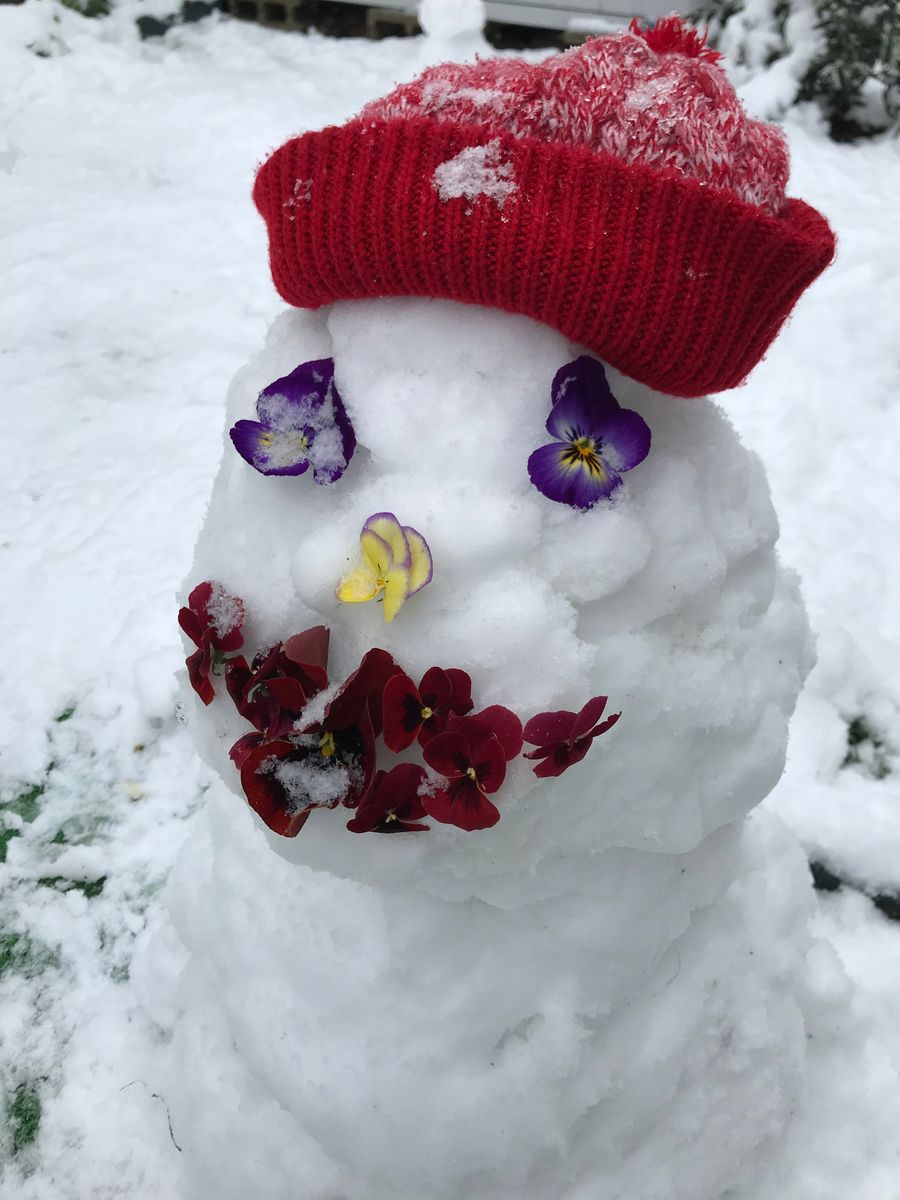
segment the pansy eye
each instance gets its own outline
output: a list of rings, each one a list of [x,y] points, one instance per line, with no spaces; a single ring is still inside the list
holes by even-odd
[[[622,474],[638,465],[648,455],[651,439],[650,430],[638,413],[621,408],[610,389],[601,363],[585,355],[559,370],[552,386],[553,408],[545,426],[555,441],[535,451],[529,458],[528,470],[532,483],[548,498],[585,511],[592,508],[599,500],[609,498],[622,482]]]
[[[344,405],[334,381],[334,364],[332,358],[305,362],[288,375],[274,381],[259,394],[257,401],[257,420],[239,420],[230,431],[230,437],[239,454],[260,473],[266,475],[302,475],[312,466],[314,482],[325,485],[336,482],[345,472],[356,448],[356,439]]]

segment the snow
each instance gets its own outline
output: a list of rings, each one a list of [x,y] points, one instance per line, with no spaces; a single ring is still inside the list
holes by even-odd
[[[242,614],[239,602],[224,589],[220,583],[213,581],[209,598],[206,609],[217,637],[224,640],[240,623]]]
[[[306,1196],[356,1195],[334,1163],[340,1155],[388,1172],[372,1116],[347,1129],[327,1122],[328,1105],[397,1102],[390,1122],[406,1121],[407,1173],[443,1167],[449,1127],[431,1128],[401,1087],[418,1056],[443,1052],[446,1029],[465,1029],[466,999],[497,953],[501,917],[474,899],[471,932],[457,945],[440,937],[447,899],[430,895],[412,912],[382,889],[285,863],[248,824],[248,812],[198,764],[191,739],[174,719],[173,670],[181,663],[173,592],[186,574],[226,426],[220,398],[241,361],[256,353],[280,306],[267,278],[264,235],[248,198],[254,163],[296,129],[342,119],[410,71],[410,44],[337,42],[283,35],[220,20],[141,46],[118,16],[98,25],[34,0],[3,12],[0,71],[8,107],[2,271],[8,352],[0,357],[0,384],[21,452],[8,456],[2,484],[3,627],[9,631],[2,744],[2,825],[8,832],[0,913],[9,965],[0,978],[0,1043],[6,1122],[0,1154],[11,1154],[13,1097],[40,1095],[40,1131],[7,1164],[0,1195],[20,1200],[297,1194],[298,1171],[316,1182]],[[714,1097],[730,1075],[748,1112],[795,1115],[760,1179],[737,1189],[741,1200],[836,1200],[851,1190],[863,1200],[894,1200],[898,1167],[897,929],[857,890],[812,894],[795,843],[761,812],[740,844],[723,828],[703,870],[681,872],[692,852],[670,854],[668,879],[647,872],[653,853],[616,851],[590,885],[600,924],[564,900],[567,866],[547,861],[536,898],[572,936],[620,945],[625,912],[634,968],[680,936],[679,957],[659,953],[653,973],[597,982],[647,996],[605,1046],[604,1072],[582,1080],[578,1103],[597,1102],[598,1131],[576,1147],[633,1140],[617,1090],[623,1077],[647,1079],[659,1119],[645,1152],[672,1162],[673,1195],[700,1195],[735,1146]],[[763,456],[782,530],[781,559],[799,571],[820,656],[794,718],[787,772],[765,808],[786,818],[808,852],[868,893],[897,892],[898,574],[895,566],[898,422],[895,332],[900,253],[887,197],[900,187],[897,145],[831,146],[807,119],[790,120],[794,193],[824,209],[842,238],[839,262],[809,293],[753,380],[724,401],[745,442]],[[475,1169],[502,1151],[524,1163],[572,1114],[538,1086],[548,1069],[570,1079],[583,1050],[572,1034],[577,991],[523,955],[471,1027],[471,1042],[501,1040],[498,1082],[481,1075],[494,1127],[483,1129],[466,1058],[427,1094],[460,1114]],[[606,532],[616,553],[589,557],[562,537],[545,585],[577,606],[599,591],[624,627],[662,622],[661,638],[697,636],[651,588],[628,587],[669,547],[686,585],[708,578],[710,608],[746,601],[753,580],[720,594],[716,547],[766,537],[766,527],[739,529],[740,505],[704,508],[714,458],[688,479],[699,448],[672,419],[665,471],[709,529],[698,547],[641,487],[642,512],[616,506]],[[445,571],[476,581],[501,536],[527,556],[537,520],[522,504],[469,533],[471,560],[442,535]],[[417,963],[436,937],[447,952],[408,993],[385,990],[387,928]],[[353,547],[302,529],[314,575],[301,603],[316,609]],[[269,339],[269,378],[244,381],[244,396],[297,365],[297,321],[284,317]],[[510,566],[494,586],[509,584],[524,631],[541,627],[542,594]],[[242,1100],[224,1147],[231,1174],[217,1193],[207,1145],[223,1151],[222,1125],[209,1091]],[[725,1073],[692,1090],[727,1012],[738,1013]],[[185,938],[208,949],[198,965],[164,922],[159,890],[186,836],[191,839],[166,893]],[[306,333],[305,358],[328,354],[332,337],[363,338],[348,315]],[[703,704],[702,656],[716,662],[715,638],[683,663],[688,706]],[[679,915],[717,893],[741,862],[739,879],[701,925],[677,934]],[[687,1162],[677,1148],[708,1122],[722,1153]],[[235,1055],[233,1041],[265,1050],[257,1028],[268,1023],[290,1052],[252,1060]],[[298,1057],[296,1031],[327,996],[336,1006]],[[495,1116],[524,1094],[536,1099],[518,1132]],[[361,1077],[351,1038],[374,1003],[364,1042],[374,1071]],[[803,973],[795,971],[803,905],[815,910]],[[298,1070],[311,1068],[301,1121],[288,1117]],[[255,940],[280,949],[269,973],[247,980],[260,958]],[[805,1087],[796,1092],[798,1012],[805,1022]],[[775,1066],[760,1045],[779,1029],[790,1052]],[[308,572],[286,544],[270,574]],[[273,480],[257,479],[252,504],[264,523]],[[296,601],[267,617],[281,632],[300,618]],[[727,426],[705,408],[695,422],[728,443]],[[179,1052],[199,1070],[176,1085],[170,1067]],[[848,724],[858,722],[858,765],[846,765]],[[390,417],[365,445],[389,454]],[[296,951],[316,962],[314,997]],[[409,602],[398,623],[434,597],[434,587]],[[154,950],[132,957],[150,919]],[[691,1063],[681,1084],[664,1070],[679,1059]],[[341,853],[371,844],[341,833]],[[697,1102],[672,1108],[673,1087]],[[415,525],[413,495],[397,512]],[[69,51],[41,59],[27,45]],[[207,994],[205,1012],[179,1002]],[[374,839],[382,857],[401,839]],[[514,938],[535,936],[523,916]]]
[[[433,174],[433,184],[443,201],[463,197],[471,201],[482,195],[486,195],[502,209],[508,197],[517,190],[512,165],[502,160],[498,138],[484,145],[466,147],[451,159],[438,165]]]

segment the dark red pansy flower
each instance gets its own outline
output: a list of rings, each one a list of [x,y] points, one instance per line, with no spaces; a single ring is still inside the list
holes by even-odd
[[[389,772],[379,771],[376,776],[373,787],[357,808],[355,815],[347,824],[347,830],[359,833],[371,832],[390,833],[418,831],[429,831],[429,825],[420,823],[420,819],[427,815],[418,792],[425,777],[423,768],[413,763],[400,763]]]
[[[409,676],[401,671],[388,679],[383,696],[383,731],[385,743],[391,751],[399,753],[406,749],[417,739],[423,747],[433,736],[443,731],[451,714],[464,715],[472,709],[471,680],[466,672],[453,668],[446,670],[433,666],[425,674],[417,688]]]
[[[500,812],[487,797],[499,789],[505,779],[507,758],[502,744],[489,725],[474,717],[456,717],[447,730],[434,736],[422,750],[427,764],[445,778],[437,791],[423,795],[422,802],[426,812],[437,820],[469,831],[492,827],[500,818]]]
[[[243,601],[230,594],[218,581],[205,581],[192,590],[188,598],[188,605],[179,610],[178,623],[188,638],[199,648],[185,660],[191,685],[206,705],[210,704],[216,695],[210,678],[227,653],[239,649],[243,644],[242,627],[245,615]]]
[[[616,713],[599,722],[608,700],[606,696],[599,696],[591,699],[577,714],[569,711],[546,712],[539,714],[527,722],[524,729],[524,740],[538,748],[523,757],[532,760],[542,760],[534,769],[535,776],[544,777],[556,777],[563,773],[568,767],[584,758],[595,738],[607,732],[618,720],[622,713]]]
[[[205,634],[209,634],[209,643],[213,649],[228,652],[239,649],[243,644],[242,627],[245,615],[243,602],[228,592],[221,583],[214,581],[205,581],[193,589],[188,598],[188,605],[179,609],[178,621],[184,633],[199,647]]]
[[[270,829],[284,837],[296,836],[314,808],[335,808],[339,803],[354,809],[371,791],[375,762],[375,748],[369,715],[365,709],[358,725],[338,731],[317,727],[281,739],[261,740],[253,747],[248,741],[261,735],[247,735],[232,747],[231,757],[240,768],[242,787],[251,806]]]
[[[328,685],[326,666],[329,634],[325,627],[319,626],[291,638],[257,654],[249,668],[243,656],[230,660],[226,668],[226,685],[238,712],[269,739],[286,735],[311,698]]]
[[[328,729],[337,730],[357,724],[364,710],[368,710],[374,735],[378,736],[382,729],[382,699],[387,681],[402,670],[389,653],[381,648],[373,648],[364,655],[357,670],[350,675],[326,707],[324,724]]]

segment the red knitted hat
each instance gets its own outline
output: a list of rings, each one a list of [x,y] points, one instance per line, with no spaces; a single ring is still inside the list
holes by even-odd
[[[711,49],[675,17],[653,27],[597,39],[534,66],[513,58],[440,65],[365,108],[356,120],[291,139],[266,161],[257,175],[253,198],[268,227],[273,282],[286,302],[311,309],[340,299],[394,296],[442,297],[528,315],[553,327],[627,375],[672,395],[693,396],[739,384],[765,352],[800,295],[834,256],[834,237],[824,217],[802,201],[785,198],[788,154],[781,130],[748,118]]]

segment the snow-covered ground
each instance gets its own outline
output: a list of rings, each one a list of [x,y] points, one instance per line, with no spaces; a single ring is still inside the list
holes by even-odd
[[[292,132],[343,119],[434,55],[421,41],[343,42],[281,34],[223,20],[175,31],[162,43],[138,43],[127,12],[94,24],[43,0],[0,10],[0,213],[0,381],[7,449],[0,487],[0,625],[7,633],[0,755],[0,1169],[0,1196],[26,1200],[177,1197],[178,1130],[169,1126],[166,1099],[145,1081],[160,1037],[137,1003],[128,972],[133,950],[209,780],[174,715],[174,672],[182,662],[172,597],[187,568],[219,451],[221,408],[228,381],[281,307],[268,278],[264,230],[248,199],[255,164]],[[811,857],[853,886],[818,896],[817,930],[843,962],[851,987],[822,946],[809,970],[823,1016],[809,1049],[812,1084],[766,1192],[796,1200],[896,1200],[900,1188],[900,930],[865,896],[900,896],[900,576],[896,553],[900,489],[900,371],[895,327],[900,301],[900,242],[892,200],[900,191],[900,149],[895,141],[835,147],[805,118],[792,119],[793,191],[825,211],[841,237],[839,261],[807,296],[750,384],[723,399],[744,440],[764,456],[783,528],[782,557],[800,572],[820,657],[797,711],[787,773],[768,803],[794,828]]]

